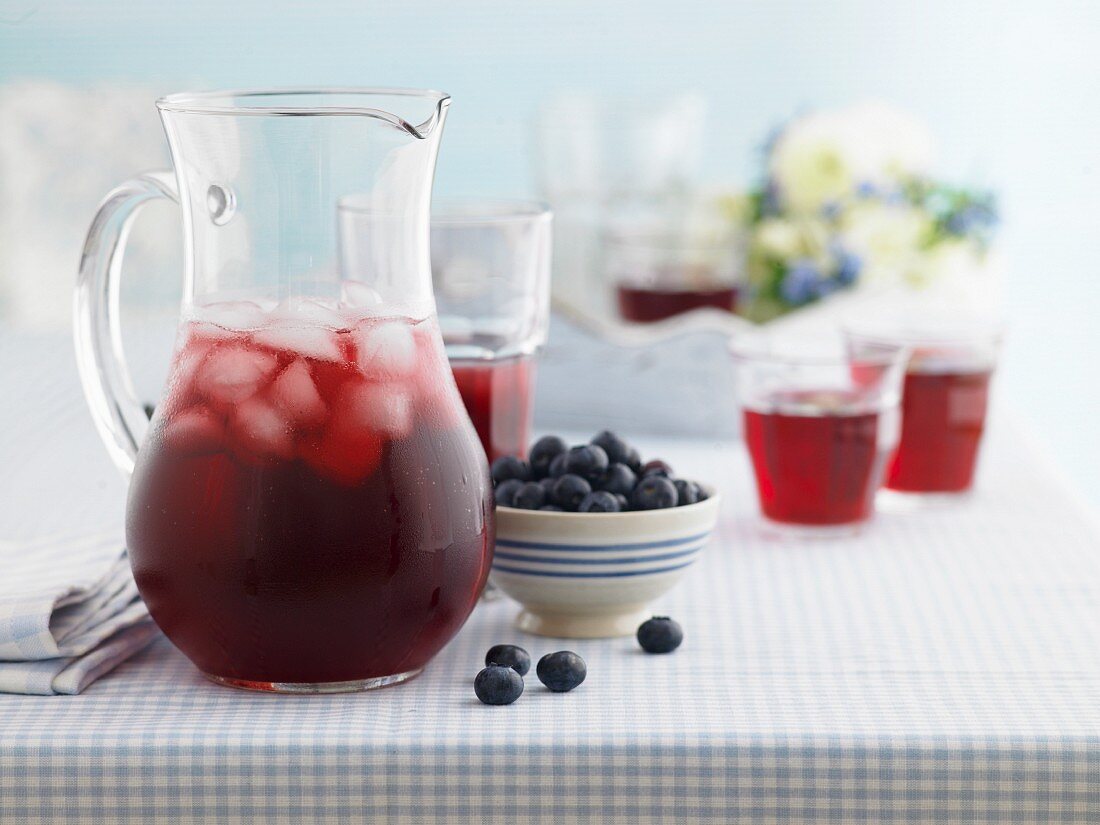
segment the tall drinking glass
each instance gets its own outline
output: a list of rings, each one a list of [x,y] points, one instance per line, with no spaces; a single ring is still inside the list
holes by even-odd
[[[530,441],[537,353],[548,335],[552,214],[541,203],[505,202],[442,203],[432,207],[431,246],[433,283],[445,347],[460,393],[490,461],[504,455],[524,455]]]
[[[904,375],[900,443],[887,468],[883,500],[891,505],[904,507],[954,500],[972,488],[989,402],[989,391],[1002,339],[1002,325],[988,318],[938,314],[925,316],[881,317],[871,322],[847,323],[846,334],[852,348],[886,344],[908,347],[910,354]]]
[[[852,533],[873,516],[874,502],[887,462],[898,441],[899,401],[905,349],[875,342],[846,353],[838,340],[755,338],[736,339],[731,347],[736,371],[736,385],[743,416],[744,437],[755,475],[762,514],[772,533],[824,536]]]

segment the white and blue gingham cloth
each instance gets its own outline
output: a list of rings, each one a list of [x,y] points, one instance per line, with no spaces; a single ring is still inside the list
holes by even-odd
[[[139,596],[120,542],[107,536],[62,536],[30,542],[0,542],[0,693],[75,694],[153,640],[156,631]]]
[[[678,588],[653,608],[681,620],[687,634],[682,648],[668,657],[642,654],[632,639],[563,641],[525,636],[510,627],[517,607],[507,599],[479,605],[466,627],[420,677],[407,684],[356,696],[290,697],[249,694],[211,685],[163,638],[76,697],[0,696],[0,822],[144,823],[158,821],[220,822],[553,823],[1093,823],[1100,822],[1100,529],[1014,430],[1002,429],[989,443],[978,494],[966,506],[882,518],[861,537],[841,542],[768,540],[757,530],[751,478],[743,452],[731,445],[642,444],[644,449],[723,489],[724,507],[716,537]],[[483,707],[473,697],[472,682],[487,647],[516,641],[536,656],[561,648],[577,650],[588,662],[588,680],[572,694],[550,694],[529,673],[521,700],[509,707]]]

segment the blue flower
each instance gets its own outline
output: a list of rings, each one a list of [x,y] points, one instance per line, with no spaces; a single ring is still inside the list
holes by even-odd
[[[862,181],[857,184],[855,191],[858,197],[865,198],[873,198],[879,194],[878,189],[875,184],[870,181]]]
[[[780,286],[780,294],[785,301],[792,305],[799,305],[807,303],[819,296],[820,283],[823,279],[820,271],[812,261],[805,259],[799,259],[794,262],[784,276]]]
[[[859,256],[846,250],[841,250],[836,251],[837,262],[836,279],[840,286],[847,286],[853,284],[857,279],[862,268],[862,261]]]
[[[900,188],[894,188],[881,193],[883,202],[889,205],[898,206],[906,204],[909,200],[904,190]]]
[[[834,278],[824,278],[815,283],[814,292],[814,297],[818,299],[823,298],[831,294],[842,287]]]
[[[949,216],[946,222],[947,231],[955,235],[962,236],[986,231],[994,227],[997,222],[997,217],[993,209],[987,205],[974,203],[969,205]]]
[[[781,193],[778,184],[773,180],[769,180],[765,188],[761,208],[763,216],[776,216],[780,214],[782,205],[781,202]]]

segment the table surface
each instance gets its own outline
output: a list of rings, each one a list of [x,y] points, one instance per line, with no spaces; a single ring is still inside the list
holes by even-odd
[[[507,600],[481,604],[453,643],[413,683],[370,693],[335,697],[278,697],[237,692],[207,683],[163,640],[75,698],[0,696],[0,821],[146,822],[153,819],[296,822],[304,821],[651,822],[667,821],[762,822],[1094,822],[1100,820],[1100,528],[1069,488],[1006,420],[994,419],[976,495],[965,504],[916,514],[882,516],[856,540],[807,542],[766,538],[758,528],[747,459],[735,444],[661,441],[642,445],[725,491],[717,536],[679,587],[654,606],[685,625],[686,643],[673,656],[647,656],[629,639],[567,642],[526,636],[510,627],[517,607]],[[57,381],[25,384],[22,402],[0,412],[0,453],[10,470],[0,478],[0,536],[19,538],[63,527],[117,526],[124,497],[62,366]],[[477,703],[470,685],[488,646],[507,641],[522,643],[535,656],[568,646],[588,660],[588,681],[572,694],[550,694],[528,676],[526,693],[515,705],[494,709]],[[27,363],[0,337],[0,372],[9,388]]]

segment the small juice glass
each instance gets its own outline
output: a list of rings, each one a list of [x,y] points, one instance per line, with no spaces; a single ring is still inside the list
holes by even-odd
[[[846,333],[850,346],[861,347],[873,343],[906,346],[910,353],[904,376],[901,410],[901,434],[898,449],[888,465],[882,497],[886,505],[907,507],[950,501],[971,490],[989,402],[989,391],[1002,337],[1002,325],[986,318],[937,315],[933,316],[879,319],[872,323],[848,323]]]
[[[660,321],[698,309],[708,308],[735,313],[741,290],[739,260],[734,240],[721,234],[695,237],[685,233],[621,228],[609,234],[605,242],[606,268],[615,288],[619,314],[624,321],[635,323],[650,323]]]
[[[750,337],[735,339],[731,347],[742,414],[744,437],[756,479],[761,511],[769,532],[798,535],[825,536],[853,533],[873,516],[875,495],[898,439],[899,401],[905,350],[894,345],[873,343],[846,353],[837,340]]]
[[[541,203],[499,201],[442,203],[434,207],[431,225],[431,246],[433,283],[446,350],[463,401],[478,433],[490,462],[504,455],[525,455],[531,434],[537,350],[546,342],[548,331],[552,213]]]

